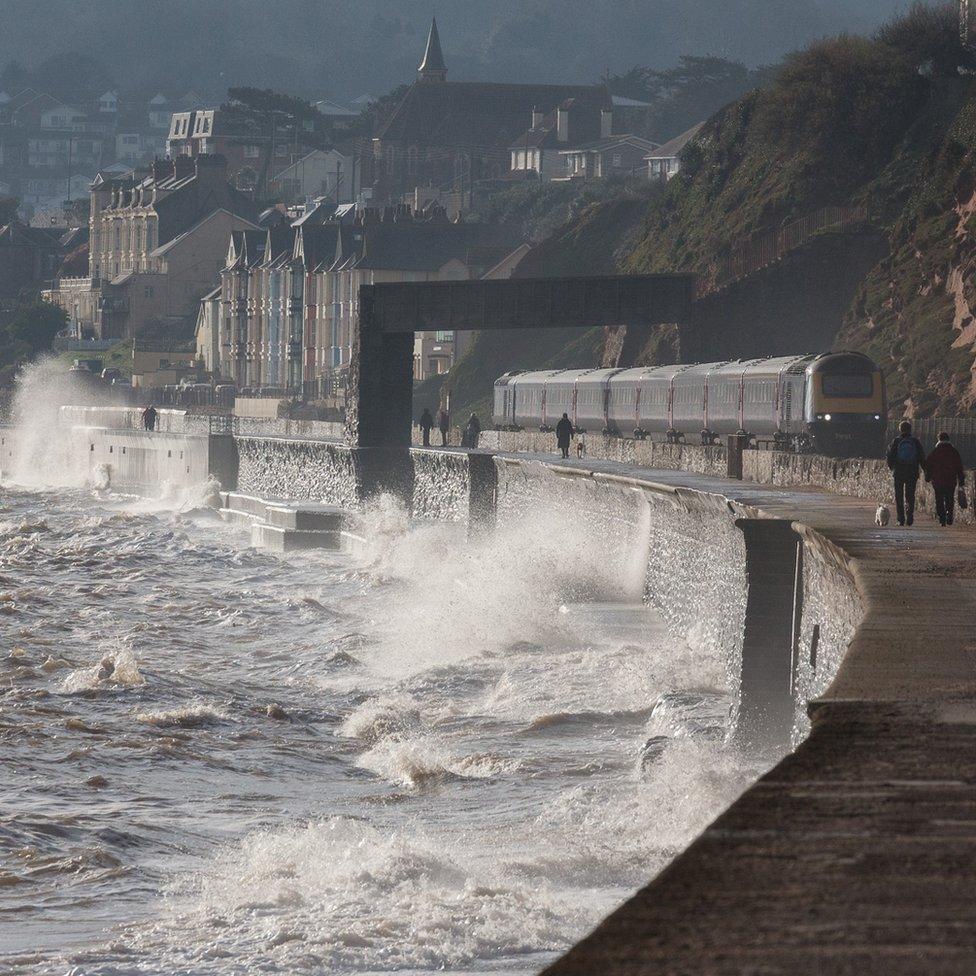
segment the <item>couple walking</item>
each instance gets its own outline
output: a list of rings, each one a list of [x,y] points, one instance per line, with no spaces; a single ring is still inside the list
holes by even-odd
[[[942,527],[953,524],[957,488],[960,496],[960,504],[964,503],[965,474],[962,459],[958,451],[951,443],[948,433],[941,433],[935,448],[927,455],[919,439],[913,435],[911,422],[905,421],[900,425],[900,434],[891,444],[887,453],[887,463],[893,474],[898,525],[913,526],[917,484],[921,473],[932,485],[935,496],[937,516]]]

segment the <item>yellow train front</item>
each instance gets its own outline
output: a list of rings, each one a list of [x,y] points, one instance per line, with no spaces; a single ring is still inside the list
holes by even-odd
[[[873,361],[862,354],[847,352],[823,354],[812,360],[806,368],[805,403],[806,435],[809,439],[809,448],[816,452],[834,456],[878,456],[883,449],[887,417],[886,395],[883,374]]]

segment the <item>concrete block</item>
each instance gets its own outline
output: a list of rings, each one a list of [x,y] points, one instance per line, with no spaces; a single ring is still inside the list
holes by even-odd
[[[269,504],[266,508],[266,520],[269,524],[283,529],[303,531],[322,531],[335,532],[341,529],[344,515],[343,510],[335,506],[304,502],[299,503],[277,505]]]
[[[319,549],[338,551],[343,548],[342,533],[337,530],[300,530],[288,529],[265,523],[257,523],[252,526],[252,545],[278,552],[283,552]]]

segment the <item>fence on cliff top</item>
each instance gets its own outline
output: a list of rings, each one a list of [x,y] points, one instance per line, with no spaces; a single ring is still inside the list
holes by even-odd
[[[976,467],[976,416],[951,418],[941,417],[912,420],[914,434],[921,440],[927,452],[937,444],[938,435],[943,432],[948,433],[952,442],[962,456],[964,464],[968,467]],[[892,438],[898,435],[897,423],[889,432]]]
[[[735,245],[721,258],[713,264],[708,275],[698,279],[695,298],[702,298],[721,290],[739,280],[775,264],[819,235],[826,233],[852,233],[862,230],[871,224],[869,209],[866,205],[844,207],[825,207],[773,230],[764,232],[740,244]]]

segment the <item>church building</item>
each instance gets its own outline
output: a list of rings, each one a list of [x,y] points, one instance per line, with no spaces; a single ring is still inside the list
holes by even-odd
[[[578,114],[588,110],[597,120],[597,137],[602,113],[608,129],[612,107],[609,91],[602,85],[581,86],[450,81],[435,19],[431,27],[416,79],[391,117],[384,123],[373,140],[374,194],[377,201],[401,200],[422,186],[464,195],[480,181],[507,177],[512,165],[511,147],[536,118],[556,117],[558,107],[571,103]]]

